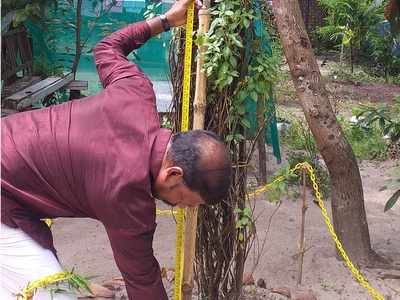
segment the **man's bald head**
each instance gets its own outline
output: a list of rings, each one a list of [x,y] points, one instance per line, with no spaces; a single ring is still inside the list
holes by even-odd
[[[167,159],[175,164],[183,170],[183,179],[188,188],[195,192],[198,192],[207,204],[214,204],[226,197],[229,191],[231,180],[232,167],[229,155],[224,144],[217,135],[209,131],[201,130],[187,131],[189,132],[178,133],[173,136],[171,140],[171,144],[167,154]]]

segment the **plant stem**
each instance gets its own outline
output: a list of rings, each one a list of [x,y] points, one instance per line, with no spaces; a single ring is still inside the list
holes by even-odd
[[[297,284],[301,286],[302,278],[303,265],[304,255],[304,245],[305,225],[305,216],[307,208],[306,197],[306,170],[304,167],[303,169],[302,175],[303,179],[303,198],[301,214],[301,228],[299,246],[299,267]]]

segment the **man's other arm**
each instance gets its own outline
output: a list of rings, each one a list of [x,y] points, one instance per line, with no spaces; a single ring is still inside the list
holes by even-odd
[[[127,229],[121,229],[107,228],[106,228],[117,265],[124,279],[129,299],[164,300],[168,299],[162,282],[160,268],[158,263],[153,254],[152,244],[154,231],[140,234],[134,233]]]

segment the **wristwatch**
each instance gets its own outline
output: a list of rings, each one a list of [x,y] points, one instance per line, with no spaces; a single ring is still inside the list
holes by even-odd
[[[162,26],[164,30],[165,31],[169,31],[171,27],[169,23],[165,14],[162,14],[159,16],[162,24]]]

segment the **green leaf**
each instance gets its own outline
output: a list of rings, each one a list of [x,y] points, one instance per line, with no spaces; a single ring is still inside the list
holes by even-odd
[[[258,95],[256,91],[253,91],[250,93],[250,97],[253,99],[251,100],[257,101],[258,99]]]
[[[245,207],[243,210],[243,214],[248,217],[251,218],[251,209],[249,207]]]
[[[232,55],[229,57],[229,61],[232,67],[235,68],[237,67],[237,62],[236,58]]]
[[[242,103],[245,99],[246,99],[247,95],[245,91],[241,90],[238,94],[237,97],[238,101],[239,99],[238,104]]]
[[[246,110],[246,109],[245,105],[241,105],[237,107],[237,110],[238,114],[243,115],[245,114]]]
[[[243,24],[246,29],[248,28],[250,24],[250,20],[246,18],[243,19]]]
[[[235,208],[234,211],[234,213],[238,214],[242,213],[242,210],[239,208]]]
[[[230,135],[227,135],[225,139],[227,143],[228,142],[229,143],[230,142],[234,139],[234,135],[232,134],[228,134]]]
[[[385,119],[384,118],[380,118],[379,121],[379,125],[382,130],[386,129],[385,128]]]
[[[243,45],[241,41],[233,34],[229,35],[229,36],[234,44],[239,47],[242,48],[243,48]]]
[[[385,205],[384,212],[386,212],[387,211],[393,207],[400,197],[400,189],[396,191],[389,199],[386,203]]]
[[[232,53],[229,47],[225,47],[223,51],[223,55],[226,57],[229,57],[230,58],[232,54]]]
[[[235,134],[234,136],[235,140],[240,141],[245,139],[243,135],[241,134]]]
[[[250,124],[249,120],[245,119],[240,119],[240,123],[246,128],[250,129],[251,128],[251,124]]]

